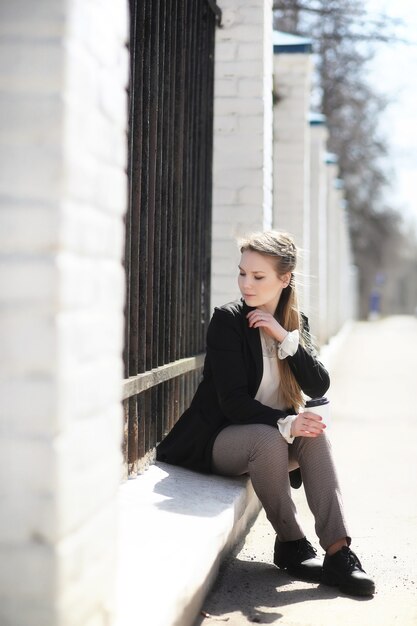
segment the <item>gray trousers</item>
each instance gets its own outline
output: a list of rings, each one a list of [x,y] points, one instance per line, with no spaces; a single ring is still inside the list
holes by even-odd
[[[249,473],[253,486],[280,541],[290,541],[299,539],[305,536],[299,521],[297,510],[291,496],[291,490],[288,471],[300,467],[308,504],[315,518],[315,529],[321,545],[324,550],[341,538],[347,537],[350,544],[349,532],[345,520],[341,495],[329,440],[324,433],[316,438],[296,437],[292,444],[288,444],[277,428],[266,425],[251,424],[247,425],[233,425],[222,430],[215,440],[212,459],[214,472],[224,476],[236,476]]]

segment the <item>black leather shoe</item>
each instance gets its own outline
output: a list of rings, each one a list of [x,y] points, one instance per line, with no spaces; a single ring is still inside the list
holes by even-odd
[[[317,551],[305,537],[296,541],[280,542],[277,537],[275,542],[274,553],[274,564],[281,569],[285,570],[290,574],[298,578],[309,581],[320,582],[322,574],[322,568],[323,560],[317,557]]]
[[[326,555],[324,560],[322,582],[327,585],[338,586],[341,591],[350,595],[366,596],[373,595],[375,591],[375,585],[373,580],[365,573],[357,556],[349,547],[344,546],[332,556]]]
[[[294,489],[298,489],[301,487],[302,483],[302,477],[300,468],[296,468],[296,469],[289,472],[289,476],[291,487]]]

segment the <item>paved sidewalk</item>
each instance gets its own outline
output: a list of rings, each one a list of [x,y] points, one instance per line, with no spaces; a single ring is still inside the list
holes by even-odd
[[[332,382],[329,394],[332,404],[333,421],[331,435],[353,541],[352,546],[362,561],[364,567],[376,580],[377,592],[373,599],[356,599],[338,593],[334,588],[292,580],[271,565],[274,533],[262,512],[246,539],[222,568],[212,593],[205,601],[203,608],[212,617],[198,617],[195,626],[209,626],[227,622],[228,626],[242,626],[255,623],[291,626],[417,626],[417,364],[417,318],[397,316],[370,323],[354,323],[331,366]],[[318,548],[311,514],[306,505],[303,490],[294,493],[307,535]]]

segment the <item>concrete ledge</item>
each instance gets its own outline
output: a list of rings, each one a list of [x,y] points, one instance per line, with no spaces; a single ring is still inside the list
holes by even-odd
[[[217,574],[221,559],[243,535],[261,507],[248,478],[226,478],[204,475],[166,464],[159,463],[152,466],[142,475],[121,485],[119,497],[120,511],[116,626],[191,626],[195,620],[209,589]]]

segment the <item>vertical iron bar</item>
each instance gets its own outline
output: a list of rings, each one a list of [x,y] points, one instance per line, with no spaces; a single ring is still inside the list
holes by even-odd
[[[173,281],[171,335],[173,339],[171,361],[182,357],[182,344],[183,340],[182,333],[181,315],[182,311],[181,302],[182,293],[181,289],[183,280],[181,259],[182,241],[181,230],[183,189],[182,188],[183,178],[184,140],[184,110],[185,88],[184,80],[185,50],[184,26],[185,22],[184,8],[184,0],[178,0],[176,47],[176,66],[175,99],[174,155],[174,198],[173,233],[173,265],[175,273]]]
[[[187,0],[129,0],[131,20],[130,48],[131,68],[129,95],[130,112],[128,169],[129,179],[129,205],[126,220],[126,244],[125,261],[127,286],[125,356],[125,376],[131,376],[185,356],[190,356],[204,350],[205,334],[210,311],[211,181],[213,83],[214,16],[206,3]],[[156,443],[189,403],[201,376],[201,372],[190,372],[131,398],[124,405],[128,443],[124,450],[131,476],[137,471],[138,461]]]
[[[142,37],[137,35],[142,31],[145,20],[144,6],[132,0],[131,39],[131,53],[133,54],[131,76],[132,83],[131,88],[129,167],[130,184],[129,205],[129,230],[130,234],[129,263],[129,310],[127,315],[129,334],[129,351],[127,355],[127,375],[135,375],[138,371],[138,347],[139,343],[138,310],[139,288],[138,265],[138,237],[141,189],[142,154],[134,148],[141,144],[143,111],[141,98],[135,86],[142,83],[144,53]],[[136,404],[129,402],[128,407],[129,420],[128,429],[128,466],[130,469],[139,456],[138,445],[138,430]]]
[[[159,265],[155,256],[155,245],[157,218],[156,195],[158,128],[159,55],[159,0],[152,0],[151,23],[150,54],[149,95],[150,114],[149,119],[149,175],[148,208],[147,252],[148,260],[147,289],[146,367],[147,370],[157,366],[157,346],[154,342],[154,329],[157,324],[154,301],[158,291],[158,279]],[[147,416],[149,420],[147,447],[151,448],[155,441],[155,426],[154,419],[156,411],[156,397],[152,389],[148,395]]]

